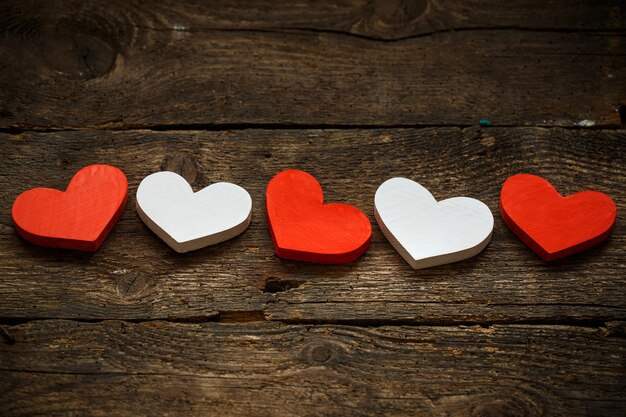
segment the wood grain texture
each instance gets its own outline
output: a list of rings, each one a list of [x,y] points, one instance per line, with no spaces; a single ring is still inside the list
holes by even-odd
[[[626,405],[626,264],[626,234],[621,217],[625,208],[624,131],[585,129],[626,127],[625,4],[622,0],[306,0],[74,1],[0,0],[0,238],[0,417],[21,416],[370,415],[479,416],[623,416]],[[350,202],[373,219],[375,190],[386,179],[399,175],[419,181],[439,200],[465,194],[482,200],[496,213],[502,182],[522,171],[546,177],[564,195],[591,188],[611,195],[619,214],[613,235],[596,248],[549,265],[542,262],[496,217],[493,241],[482,254],[461,263],[414,272],[394,250],[373,221],[373,245],[357,263],[328,266],[280,260],[274,252],[265,217],[265,187],[274,174],[288,168],[305,169],[319,180],[328,202]],[[33,247],[19,238],[11,224],[10,205],[22,190],[41,184],[62,189],[75,171],[94,162],[122,167],[129,180],[129,206],[101,249],[93,255]],[[133,209],[140,179],[161,169],[179,173],[197,190],[221,180],[239,184],[250,192],[255,210],[249,230],[232,240],[188,254],[176,254],[143,224]],[[482,130],[471,126],[483,119],[504,127]],[[81,132],[30,133],[74,129]]]
[[[169,415],[326,415],[521,416],[618,416],[624,408],[626,345],[623,322],[598,329],[570,326],[497,325],[488,327],[396,327],[362,328],[347,326],[304,326],[258,323],[241,325],[205,324],[179,324],[163,322],[132,323],[116,321],[94,323],[48,320],[7,327],[15,339],[15,345],[0,344],[0,399],[3,417],[37,415],[150,415],[155,410],[166,410]]]
[[[620,213],[626,208],[624,149],[626,138],[623,132],[532,128],[430,128],[424,129],[188,131],[74,132],[1,135],[5,160],[0,170],[0,210],[2,226],[0,236],[0,317],[16,319],[39,317],[91,319],[95,318],[206,320],[220,313],[221,319],[280,320],[295,322],[406,323],[593,322],[626,318],[626,277],[623,260],[626,234],[619,217],[613,234],[606,242],[575,257],[548,265],[540,260],[496,217],[493,241],[483,253],[464,262],[415,272],[388,243],[374,222],[371,248],[358,262],[347,265],[326,266],[279,260],[274,253],[263,210],[265,187],[272,176],[283,169],[298,168],[314,174],[324,189],[327,202],[349,201],[373,219],[374,194],[381,182],[394,175],[417,179],[439,200],[468,194],[486,203],[496,214],[502,182],[515,173],[530,172],[548,179],[564,194],[592,188],[612,196]],[[33,247],[20,240],[10,225],[10,204],[21,191],[45,177],[49,186],[62,187],[70,172],[94,162],[109,163],[122,168],[129,180],[130,207],[135,206],[134,193],[141,179],[160,168],[178,170],[198,189],[217,181],[229,181],[246,187],[257,210],[246,233],[229,241],[189,254],[176,255],[144,226],[133,211],[127,209],[99,252],[88,256]]]
[[[59,1],[54,4],[42,4],[31,0],[12,4],[6,2],[5,9],[11,12],[4,17],[9,22],[22,18],[44,18],[49,15],[76,16],[79,21],[94,20],[101,16],[113,21],[121,20],[130,26],[161,31],[252,30],[309,30],[333,32],[390,41],[442,31],[481,29],[498,29],[584,31],[620,31],[626,27],[626,17],[622,14],[623,4],[618,0],[605,0],[601,2],[589,0],[555,1],[546,2],[539,0],[512,0],[505,4],[497,0],[468,0],[461,3],[453,0],[300,0],[284,3],[267,0],[215,0],[209,4],[199,0],[181,2],[152,0],[129,2],[113,0],[105,5],[95,1],[83,1],[78,5],[70,0]]]
[[[56,2],[44,5],[34,1],[1,3],[0,14],[5,36],[0,37],[0,58],[4,65],[0,75],[0,129],[68,129],[240,124],[285,125],[470,125],[486,118],[499,125],[574,126],[581,123],[609,126],[619,126],[618,104],[626,102],[623,34],[626,29],[624,4],[618,0],[597,3],[589,1],[563,2],[518,1],[512,6],[495,0],[486,2],[423,1],[411,2],[381,0],[376,2],[348,2],[308,7],[306,3],[278,4],[245,2],[235,6],[222,2],[215,6],[176,2],[160,5],[141,2],[128,6],[126,2]]]

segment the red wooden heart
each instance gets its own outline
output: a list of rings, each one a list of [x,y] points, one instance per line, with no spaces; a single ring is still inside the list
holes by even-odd
[[[306,172],[295,170],[286,170],[273,177],[267,187],[266,194],[267,213],[270,229],[276,252],[280,258],[321,263],[345,263],[355,260],[365,252],[369,245],[371,236],[371,223],[364,214],[353,206],[342,204],[323,204],[323,191],[315,178]]]
[[[91,165],[81,169],[74,175],[65,192],[47,188],[35,188],[24,192],[18,196],[13,205],[12,216],[16,230],[25,240],[38,245],[57,248],[73,249],[94,252],[99,248],[120,216],[126,204],[128,187],[125,175],[117,168],[106,165]]]
[[[518,174],[507,179],[502,188],[500,202],[500,212],[505,222],[512,231],[541,258],[547,261],[557,260],[589,248],[601,242],[609,236],[616,219],[616,206],[610,197],[600,192],[592,191],[584,191],[565,197],[561,196],[549,182],[540,177],[527,174]]]

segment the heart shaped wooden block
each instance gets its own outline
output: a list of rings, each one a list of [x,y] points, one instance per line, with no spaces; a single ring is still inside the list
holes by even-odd
[[[538,176],[527,174],[517,174],[507,179],[501,190],[500,207],[501,216],[510,229],[543,260],[552,261],[569,256],[598,244],[608,237],[616,221],[616,206],[612,199],[604,193],[593,191],[584,191],[564,197],[546,180]]]
[[[437,202],[428,190],[416,182],[405,178],[393,178],[384,182],[378,189],[375,195],[375,217],[383,233],[392,245],[414,269],[421,269],[463,260],[476,255],[484,249],[491,239],[494,222],[493,216],[489,208],[479,200],[466,197],[456,197]]]
[[[47,188],[34,188],[19,195],[13,204],[12,215],[16,230],[27,241],[42,246],[95,252],[101,245],[121,215],[127,200],[127,179],[120,169],[111,166],[98,164],[84,167],[75,174],[65,192]]]
[[[266,189],[266,201],[269,226],[276,252],[280,258],[320,263],[333,264],[350,262],[361,256],[368,248],[371,236],[371,223],[363,213],[353,206],[342,204],[323,204],[323,191],[315,178],[306,172],[295,170],[286,170],[273,177]]]
[[[143,179],[138,188],[136,196],[136,208],[139,216],[149,228],[177,252],[183,253],[227,240],[241,234],[250,224],[252,209],[252,201],[248,192],[243,188],[235,184],[223,182],[213,184],[195,193],[187,181],[176,173],[164,171],[152,174]]]

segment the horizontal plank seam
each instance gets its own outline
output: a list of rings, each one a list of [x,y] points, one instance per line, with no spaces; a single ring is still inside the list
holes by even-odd
[[[71,321],[81,323],[100,323],[110,321],[119,321],[129,323],[140,323],[163,322],[185,324],[198,324],[210,322],[219,322],[219,314],[211,314],[203,316],[172,317],[138,318],[139,319],[123,318],[91,318],[69,317],[0,317],[0,326],[12,326],[41,321],[53,321],[58,320]],[[251,313],[257,313],[255,311]]]
[[[172,132],[179,131],[215,131],[274,130],[353,130],[402,129],[457,128],[479,127],[479,123],[471,124],[425,124],[340,124],[290,124],[256,123],[210,124],[183,124],[161,125],[130,125],[118,127],[106,125],[107,123],[88,127],[43,127],[39,126],[17,127],[0,127],[0,133],[16,135],[31,133],[57,133],[81,131],[111,131],[115,132],[140,131]],[[492,123],[491,125],[482,129],[497,128],[503,128],[520,129],[533,128],[579,130],[608,130],[612,131],[621,129],[618,124],[599,124],[594,126],[533,124],[517,125]]]
[[[619,305],[613,305],[594,303],[565,303],[561,302],[545,303],[486,303],[477,301],[453,302],[418,301],[414,300],[410,301],[401,300],[397,301],[393,300],[387,300],[383,302],[386,305],[392,304],[413,305],[435,305],[440,306],[444,305],[449,306],[478,305],[487,307],[496,306],[509,306],[538,307],[551,306],[580,307],[584,308],[591,307],[612,309],[626,312],[626,307]],[[305,305],[328,304],[346,304],[351,305],[360,303],[359,301],[349,300],[336,300],[338,301],[321,300],[301,301],[293,302],[282,300],[271,300],[266,303],[273,303],[280,302],[292,305]]]
[[[486,303],[485,306],[521,306],[525,307],[542,306],[555,306],[578,307],[595,307],[613,309],[621,310],[626,312],[626,307],[621,306],[617,305],[611,305],[595,303],[570,303],[557,302],[553,303]]]
[[[183,32],[191,33],[214,32],[229,32],[270,33],[283,35],[298,34],[306,35],[315,34],[326,34],[352,37],[376,42],[389,43],[403,42],[408,40],[422,38],[442,34],[458,32],[470,32],[474,31],[481,32],[504,31],[536,32],[555,33],[582,33],[619,36],[626,34],[626,28],[579,28],[567,27],[563,28],[539,27],[529,27],[508,25],[496,26],[481,26],[439,29],[415,34],[393,37],[388,37],[356,33],[344,30],[315,28],[311,27],[275,27],[239,28],[202,27],[194,28],[185,28],[178,26],[173,28],[157,27],[137,25],[130,25],[134,28],[144,30],[162,32]]]
[[[73,371],[53,371],[43,370],[21,369],[0,368],[0,372],[13,373],[27,373],[38,374],[61,375],[87,375],[110,376],[151,376],[174,377],[172,376],[181,377],[190,377],[208,379],[220,380],[231,379],[229,380],[249,379],[246,377],[231,377],[222,375],[216,376],[211,376],[199,374],[181,373],[177,372],[165,373],[135,372],[126,372],[122,371],[118,372],[102,371],[85,372]]]
[[[335,320],[311,319],[266,319],[266,322],[289,325],[312,326],[332,325],[349,327],[374,328],[391,326],[440,328],[459,327],[465,328],[476,327],[487,329],[493,326],[531,326],[544,327],[549,326],[572,327],[601,330],[607,330],[605,336],[626,337],[625,332],[618,330],[610,330],[615,323],[626,323],[626,319],[612,318],[608,319],[585,320],[569,319],[560,320],[548,319],[520,320],[497,320],[479,321],[450,320],[440,321],[395,319],[357,319]],[[239,323],[230,320],[225,323],[221,323],[217,316],[210,316],[203,319],[173,318],[139,319],[94,319],[72,318],[0,318],[0,325],[5,333],[11,335],[7,327],[39,322],[52,321],[67,321],[80,323],[93,324],[112,322],[121,322],[134,324],[157,323],[168,323],[184,325],[193,325],[212,322],[222,324],[248,324],[253,322],[246,320]],[[623,325],[617,327],[622,329]]]
[[[17,374],[22,373],[40,375],[66,375],[70,376],[83,375],[88,376],[117,377],[137,376],[144,377],[191,378],[207,380],[214,380],[218,381],[215,386],[224,389],[222,381],[226,380],[231,381],[242,381],[243,386],[250,387],[251,379],[249,375],[235,376],[221,374],[207,375],[199,373],[179,372],[144,372],[122,371],[115,372],[107,371],[94,371],[90,372],[80,371],[57,371],[45,370],[23,369],[0,368],[0,372]],[[398,399],[405,400],[412,397],[403,396],[399,397],[395,396],[377,395],[370,393],[367,395],[369,400],[376,399]],[[593,399],[585,398],[585,401],[600,401],[609,403],[614,402],[618,404],[626,403],[623,398],[613,398]],[[622,386],[625,384],[619,383],[608,383],[594,384],[586,383],[586,385],[609,386]],[[295,388],[296,385],[285,383],[282,386]],[[528,379],[519,376],[515,379],[519,381],[523,380],[528,381]],[[568,397],[567,395],[563,398],[569,398],[579,400],[580,396]],[[264,380],[261,378],[254,378],[256,384]],[[272,378],[268,376],[268,382]],[[539,384],[536,380],[535,383]]]
[[[618,319],[596,320],[573,319],[557,320],[553,319],[513,320],[504,319],[483,321],[479,320],[470,321],[458,320],[434,320],[384,319],[357,319],[335,320],[309,319],[270,319],[270,321],[291,325],[339,325],[353,327],[382,327],[393,326],[412,327],[416,328],[423,327],[478,327],[487,329],[496,325],[552,326],[567,327],[575,327],[593,329],[605,329],[609,323],[622,320]],[[623,335],[614,334],[617,336],[624,337]]]

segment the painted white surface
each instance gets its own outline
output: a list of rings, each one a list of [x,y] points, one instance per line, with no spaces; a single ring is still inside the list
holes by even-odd
[[[177,252],[186,252],[224,241],[242,233],[249,226],[252,210],[252,201],[248,192],[243,188],[235,184],[223,182],[213,184],[195,193],[184,178],[173,172],[164,171],[152,174],[143,179],[138,188],[136,196],[136,206],[138,214],[147,226]]]
[[[489,208],[479,200],[466,197],[456,197],[437,202],[428,190],[416,182],[405,178],[392,178],[381,184],[375,195],[375,217],[382,231],[392,245],[413,268],[420,269],[460,261],[476,255],[484,249],[491,239],[494,223],[494,218]]]

